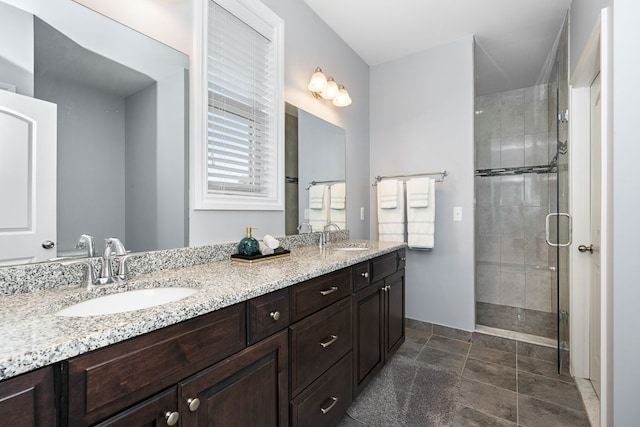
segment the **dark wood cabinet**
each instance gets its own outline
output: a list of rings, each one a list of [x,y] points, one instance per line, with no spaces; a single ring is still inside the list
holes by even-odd
[[[405,298],[404,269],[397,269],[399,259],[397,253],[387,255],[371,261],[372,278],[378,279],[365,288],[358,291],[354,294],[353,324],[354,330],[353,355],[354,360],[353,369],[353,380],[354,398],[362,391],[401,345],[404,341]]]
[[[180,383],[179,390],[181,425],[186,427],[227,426],[247,427],[256,426],[288,426],[288,370],[287,332],[285,331],[260,342]]]
[[[136,426],[155,427],[159,427],[179,425],[180,414],[178,410],[177,389],[174,387],[166,391],[158,394],[149,399],[102,422],[96,425],[96,427],[132,427]]]
[[[385,316],[384,320],[385,346],[385,363],[393,354],[402,344],[405,338],[405,329],[404,325],[405,313],[405,275],[404,269],[397,272],[385,279]]]
[[[87,425],[100,421],[129,407],[195,373],[237,352],[246,346],[246,323],[245,304],[238,304],[92,352],[72,359],[68,363],[69,405],[68,414],[69,424],[73,426]]]
[[[247,332],[248,345],[253,344],[289,326],[290,313],[289,306],[289,289],[286,288],[248,301],[247,315],[248,317],[248,334]]]
[[[54,396],[53,367],[46,367],[41,369],[15,377],[0,383],[0,412],[1,416],[0,425],[25,427],[34,426],[47,427],[56,425],[56,418]]]
[[[172,426],[330,426],[339,421],[355,397],[373,378],[404,340],[404,250],[391,253],[225,308],[76,357],[63,362],[0,382],[0,424],[14,426],[98,426],[103,427]]]

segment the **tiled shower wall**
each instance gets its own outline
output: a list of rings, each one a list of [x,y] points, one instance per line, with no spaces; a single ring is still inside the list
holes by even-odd
[[[556,287],[551,274],[555,264],[554,257],[545,241],[545,218],[554,202],[556,189],[556,179],[554,174],[528,174],[500,177],[476,177],[476,302],[528,309],[550,313],[556,311]],[[556,112],[549,112],[549,105],[555,105],[553,85],[544,84],[476,98],[475,133],[476,169],[541,165],[546,165],[553,159],[556,150],[554,125]]]

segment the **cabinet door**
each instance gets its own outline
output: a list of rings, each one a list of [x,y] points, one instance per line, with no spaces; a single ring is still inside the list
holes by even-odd
[[[385,320],[385,363],[404,341],[405,334],[404,330],[405,308],[405,299],[404,270],[400,270],[385,280],[385,295],[386,299]]]
[[[9,379],[0,383],[0,425],[25,427],[32,426],[39,426],[43,427],[54,426],[56,422],[55,417],[53,374],[51,366],[13,378]]]
[[[183,426],[189,427],[226,426],[287,426],[289,421],[288,414],[288,353],[287,349],[288,339],[286,330],[246,349],[235,355],[197,374],[179,385],[180,414]]]
[[[180,415],[177,411],[177,391],[175,385],[174,387],[149,399],[134,407],[125,411],[118,415],[96,425],[96,427],[149,427],[172,426],[177,425]]]
[[[354,303],[354,341],[353,345],[354,359],[354,397],[361,391],[381,368],[384,363],[384,336],[383,331],[385,300],[382,288],[385,282],[379,281],[362,290],[355,294]]]

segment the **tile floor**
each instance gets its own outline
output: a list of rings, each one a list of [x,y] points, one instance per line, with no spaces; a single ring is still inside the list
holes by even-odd
[[[451,426],[516,426],[531,427],[590,426],[587,415],[575,382],[566,370],[558,375],[556,369],[556,349],[479,333],[471,333],[415,321],[407,320],[406,342],[393,357],[404,357],[454,372],[462,377],[456,399],[456,410]],[[339,427],[355,427],[364,425],[346,415]]]

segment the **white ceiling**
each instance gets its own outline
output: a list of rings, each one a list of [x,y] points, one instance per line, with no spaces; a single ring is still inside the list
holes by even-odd
[[[304,0],[362,59],[372,66],[390,61],[471,35],[476,37],[475,61],[476,65],[476,93],[481,95],[543,83],[549,70],[547,59],[552,50],[571,0],[327,0]]]

